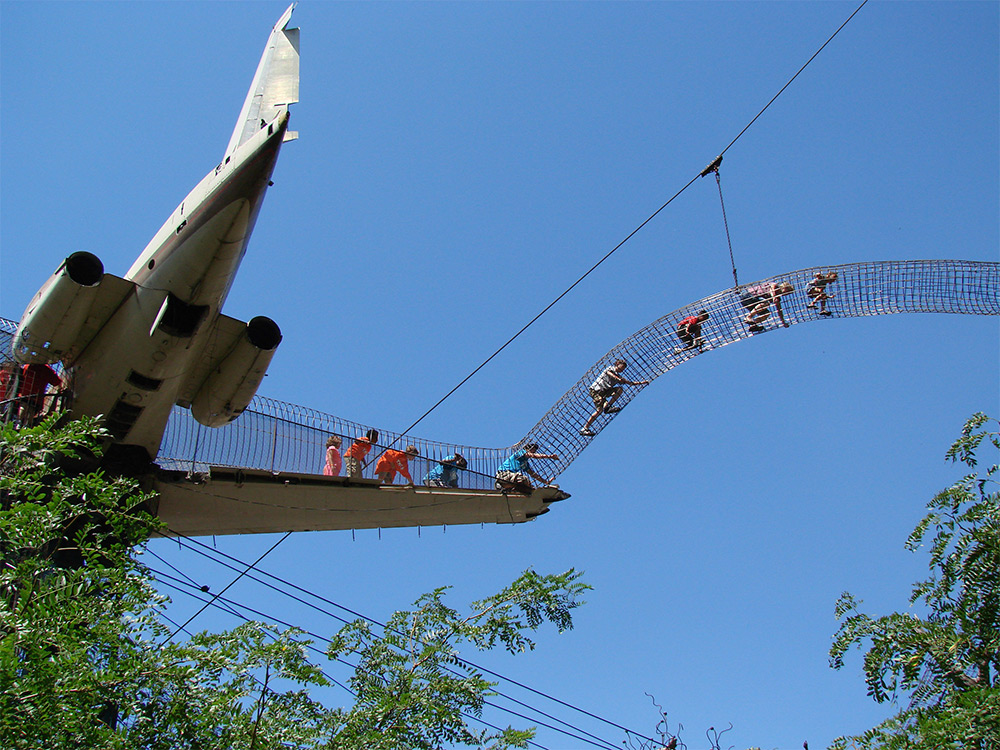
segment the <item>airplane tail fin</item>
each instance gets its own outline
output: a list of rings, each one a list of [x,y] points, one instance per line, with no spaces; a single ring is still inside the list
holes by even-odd
[[[229,155],[261,128],[261,124],[271,122],[292,104],[299,101],[299,28],[286,28],[295,7],[295,2],[284,12],[273,28],[261,58],[232,136],[224,154]],[[298,137],[298,132],[286,131],[284,141],[293,140]]]

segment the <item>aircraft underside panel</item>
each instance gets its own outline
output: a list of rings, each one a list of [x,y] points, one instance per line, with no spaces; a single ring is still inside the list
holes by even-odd
[[[166,534],[187,536],[452,525],[486,523],[522,523],[547,512],[550,504],[570,496],[553,487],[537,489],[529,495],[488,491],[382,485],[372,480],[351,480],[347,478],[210,467],[207,472],[191,474],[180,471],[163,471],[153,484],[158,495],[157,515],[167,526]]]

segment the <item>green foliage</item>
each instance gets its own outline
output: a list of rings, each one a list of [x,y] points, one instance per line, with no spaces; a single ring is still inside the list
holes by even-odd
[[[909,696],[909,707],[861,737],[837,739],[834,748],[1000,748],[1000,522],[1000,495],[997,491],[997,463],[984,472],[968,474],[927,503],[929,511],[907,540],[906,547],[913,552],[928,542],[930,577],[914,584],[909,601],[926,614],[911,612],[872,617],[859,611],[860,602],[846,591],[836,604],[836,616],[841,623],[830,650],[831,666],[840,669],[847,650],[867,644],[863,667],[869,694],[879,703],[898,699],[902,693]],[[977,453],[984,440],[1000,451],[999,435],[983,428],[990,422],[981,412],[970,419],[946,456],[974,470],[978,466]]]
[[[939,705],[927,708],[914,708],[892,717],[860,736],[838,739],[832,747],[854,750],[962,750],[970,749],[989,750],[1000,747],[1000,688],[970,689],[950,697]]]
[[[332,684],[324,672],[307,658],[305,634],[251,622],[221,634],[198,633],[184,643],[174,643],[160,616],[166,600],[157,594],[136,548],[160,527],[145,508],[149,498],[132,479],[108,478],[97,468],[103,431],[94,420],[82,420],[57,428],[53,419],[23,430],[0,424],[0,746],[6,750],[79,748],[173,750],[312,748],[436,748],[457,743],[500,748],[526,746],[533,730],[474,731],[465,720],[479,714],[494,685],[460,659],[456,646],[463,642],[485,650],[501,644],[513,653],[535,648],[527,633],[550,621],[561,631],[572,627],[571,613],[585,588],[575,571],[552,577],[528,571],[499,594],[475,603],[465,617],[444,605],[442,588],[418,599],[414,612],[397,612],[382,636],[361,621],[350,624],[332,639],[328,653],[359,662],[350,683],[358,701],[351,708],[328,708],[311,697],[310,690]]]
[[[572,627],[571,610],[582,604],[578,597],[590,587],[578,581],[581,573],[571,570],[559,575],[542,576],[529,570],[498,594],[472,604],[470,614],[462,615],[444,604],[444,587],[418,598],[413,611],[396,611],[382,636],[376,635],[367,621],[358,620],[344,627],[331,641],[328,651],[331,658],[353,655],[360,661],[350,684],[357,697],[355,706],[341,715],[344,727],[331,746],[335,748],[435,748],[454,743],[494,748],[525,747],[533,732],[508,728],[495,734],[470,729],[463,714],[480,715],[494,684],[460,658],[456,646],[465,641],[484,651],[501,642],[512,654],[535,648],[525,631],[537,629],[544,621],[552,621],[561,632]]]

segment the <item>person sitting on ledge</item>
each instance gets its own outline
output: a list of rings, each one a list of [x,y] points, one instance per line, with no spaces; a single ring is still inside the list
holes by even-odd
[[[534,472],[528,459],[547,460],[558,460],[558,456],[554,454],[543,454],[538,452],[539,448],[538,443],[527,443],[520,450],[516,451],[501,464],[497,471],[495,485],[496,489],[503,491],[513,490],[529,495],[533,489],[529,476],[544,485],[550,485],[554,478],[547,479]]]

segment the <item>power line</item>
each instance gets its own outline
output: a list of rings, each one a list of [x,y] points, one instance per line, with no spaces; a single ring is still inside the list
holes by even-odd
[[[216,599],[217,599],[252,569],[292,533],[288,531],[283,537],[276,542],[264,553],[259,557],[225,587],[200,609],[192,615],[180,626],[174,631],[158,645],[161,648],[174,637],[177,633],[188,625]]]
[[[543,716],[558,722],[580,733],[579,735],[544,722],[488,700],[484,701],[485,705],[532,722],[580,741],[599,747],[603,750],[616,750],[617,746],[572,724],[551,716],[543,711],[497,691],[497,694]],[[215,606],[232,614],[232,610],[228,610],[221,606],[219,602],[237,607],[276,623],[288,627],[294,627],[291,623],[256,609],[220,595],[208,601],[205,606]],[[204,602],[204,598],[175,584],[179,584],[200,591],[199,586],[150,568],[162,584]],[[322,636],[307,630],[302,630],[305,634],[322,642],[329,640]],[[478,717],[462,712],[465,717],[474,719],[494,729],[499,729]],[[301,644],[316,653],[325,654],[321,650],[310,644]],[[359,667],[337,657],[337,661],[353,669]],[[323,672],[326,677],[339,686],[344,686],[333,678]],[[242,619],[249,621],[245,616],[237,614]],[[474,667],[471,662],[460,660]],[[357,697],[350,689],[345,687],[350,692]],[[169,580],[176,582],[171,584]],[[532,742],[536,746],[543,747]]]
[[[630,733],[642,739],[653,741],[652,739],[610,720],[561,700],[506,676],[488,669],[462,657],[461,662],[497,678],[508,682],[544,698],[569,708],[622,731]],[[372,623],[386,630],[390,629],[386,624],[349,608],[264,570],[259,570],[262,574],[283,584],[325,603],[347,612],[358,618]],[[182,535],[171,530],[171,532],[209,551],[211,555],[178,540],[180,545],[234,571],[236,568],[214,557],[220,556],[242,565],[246,563],[230,555],[212,548],[196,539]],[[247,577],[263,585],[338,621],[347,624],[347,620],[274,585],[248,574]],[[505,693],[497,691],[499,695],[555,721],[565,724],[583,732],[583,730],[546,713],[540,709],[532,707]]]

